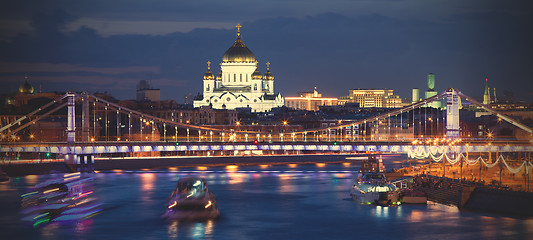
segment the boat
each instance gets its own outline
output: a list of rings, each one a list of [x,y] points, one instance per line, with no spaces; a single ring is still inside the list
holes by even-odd
[[[394,184],[392,184],[386,180],[385,174],[378,172],[369,172],[367,173],[361,173],[357,180],[352,187],[350,193],[352,200],[362,204],[373,204],[385,206],[394,205],[398,205],[401,203],[399,199],[399,191]]]
[[[360,167],[360,172],[385,172],[385,168],[381,155],[377,156],[373,154],[369,155],[368,154],[368,158],[363,160]]]
[[[93,194],[91,182],[93,178],[82,178],[80,173],[69,173],[60,178],[52,179],[38,184],[28,192],[22,195],[21,212],[23,221],[30,222],[35,226],[45,223],[52,222],[79,221],[91,217],[100,212],[103,204],[90,194]]]
[[[204,179],[193,177],[187,177],[179,180],[175,189],[170,196],[167,207],[162,217],[167,220],[190,221],[199,221],[218,218],[221,215],[217,205],[215,195],[208,190],[207,183]]]

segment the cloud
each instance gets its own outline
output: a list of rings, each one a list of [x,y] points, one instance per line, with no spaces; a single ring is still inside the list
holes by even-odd
[[[79,64],[64,64],[42,63],[14,62],[0,62],[0,74],[9,73],[22,73],[27,72],[31,69],[31,73],[58,73],[81,72],[89,73],[108,74],[117,75],[115,74],[138,73],[160,73],[159,67],[155,66],[134,66],[109,68],[99,67],[91,67],[83,66]]]
[[[304,17],[276,17],[242,22],[242,39],[259,61],[259,71],[265,73],[265,62],[271,61],[271,70],[275,77],[275,89],[288,97],[316,86],[326,96],[345,96],[350,88],[390,88],[405,98],[409,97],[411,88],[425,89],[426,73],[435,72],[438,90],[453,87],[459,88],[468,95],[482,95],[484,78],[489,77],[489,84],[499,90],[511,90],[522,96],[529,98],[533,63],[532,32],[523,30],[532,28],[533,19],[530,14],[524,16],[490,13],[479,13],[459,15],[438,21],[430,21],[392,18],[380,15],[348,16],[332,13],[327,13]],[[206,70],[205,62],[210,59],[214,73],[219,71],[217,64],[235,39],[235,29],[198,28],[187,32],[176,32],[159,35],[130,34],[103,36],[96,30],[85,26],[73,31],[40,31],[35,35],[18,35],[13,42],[0,42],[0,80],[12,82],[6,88],[16,89],[23,80],[23,72],[35,73],[30,76],[30,81],[42,83],[46,89],[69,87],[107,90],[118,98],[130,98],[138,81],[152,77],[154,88],[161,88],[162,98],[182,99],[183,95],[202,91],[202,77]],[[43,24],[43,26],[65,26],[64,21],[54,20],[57,24]]]
[[[88,18],[80,18],[66,25],[64,32],[72,32],[84,27],[93,29],[100,35],[106,37],[114,35],[136,34],[157,35],[164,35],[177,32],[189,32],[195,29],[200,28],[223,29],[232,29],[236,22],[225,22],[215,21],[211,22],[205,21],[206,22],[198,21],[152,21],[130,20],[98,19]]]
[[[122,96],[132,95],[135,91],[135,87],[139,80],[138,78],[117,77],[105,76],[94,76],[72,75],[65,75],[63,76],[56,75],[52,76],[31,76],[28,81],[37,89],[38,84],[46,90],[44,91],[65,91],[69,90],[82,91],[86,90],[116,92],[125,90],[130,92]],[[186,81],[164,78],[157,78],[149,80],[157,87],[182,87],[186,85]],[[16,85],[22,83],[21,79],[17,79],[10,76],[0,76],[0,82],[11,85]]]

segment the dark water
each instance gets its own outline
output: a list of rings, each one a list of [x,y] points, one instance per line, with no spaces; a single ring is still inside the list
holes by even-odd
[[[383,207],[357,204],[349,200],[349,192],[354,176],[355,165],[329,164],[325,165],[271,166],[266,167],[254,166],[229,169],[222,167],[212,167],[202,171],[193,168],[173,170],[118,172],[108,172],[93,174],[95,195],[104,203],[104,210],[92,218],[79,222],[45,224],[35,227],[20,220],[20,195],[25,193],[29,187],[58,175],[30,176],[12,179],[6,183],[0,183],[0,239],[231,239],[448,239],[533,239],[533,219],[515,218],[489,214],[460,211],[455,207],[432,203],[425,205],[402,205],[398,207]],[[197,222],[164,222],[159,218],[166,206],[166,200],[179,178],[189,175],[203,176],[208,182],[210,190],[215,193],[222,216],[217,221]]]

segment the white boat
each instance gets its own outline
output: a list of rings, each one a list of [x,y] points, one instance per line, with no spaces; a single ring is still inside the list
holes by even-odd
[[[355,201],[362,204],[392,205],[400,205],[399,196],[399,191],[396,186],[388,182],[385,177],[384,173],[365,173],[360,177],[359,177],[353,186],[350,192],[351,198]]]
[[[181,221],[185,220],[192,221],[198,221],[217,218],[220,214],[214,194],[208,190],[206,180],[192,177],[188,177],[179,180],[175,191],[173,191],[169,199],[167,208],[162,217],[167,220],[177,220]]]

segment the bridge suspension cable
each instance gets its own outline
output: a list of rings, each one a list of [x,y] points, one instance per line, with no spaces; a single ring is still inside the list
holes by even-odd
[[[316,142],[326,134],[328,141],[349,138],[355,139],[356,128],[361,131],[362,138],[369,136],[395,136],[406,132],[400,129],[411,129],[413,134],[420,133],[426,134],[429,128],[429,135],[439,135],[439,121],[442,121],[444,129],[446,127],[444,114],[439,118],[439,111],[435,112],[432,108],[428,108],[428,104],[449,97],[451,91],[455,91],[457,95],[464,98],[471,103],[529,133],[533,134],[533,129],[484,105],[454,89],[449,89],[436,95],[398,109],[343,124],[326,126],[289,132],[279,131],[279,140],[284,141],[284,134],[291,134],[286,138],[295,141],[299,134],[307,141],[309,135],[314,135],[311,139],[316,138]],[[163,129],[162,133],[165,140],[167,136],[167,127],[174,127],[174,138],[178,138],[178,129],[186,129],[188,140],[190,136],[190,130],[197,130],[199,140],[204,135],[212,137],[213,133],[220,134],[222,140],[228,134],[230,141],[235,134],[244,134],[246,140],[249,134],[260,136],[265,133],[258,131],[245,131],[237,129],[225,129],[181,123],[176,121],[176,117],[172,113],[172,121],[162,118],[143,113],[86,93],[81,94],[70,92],[58,98],[0,128],[0,132],[8,130],[13,134],[46,117],[64,107],[68,104],[66,102],[33,119],[29,119],[34,115],[49,108],[55,104],[61,103],[70,94],[75,95],[75,100],[81,98],[84,105],[83,109],[82,126],[84,133],[83,138],[87,138],[90,130],[89,115],[89,104],[92,103],[93,119],[93,136],[97,135],[96,129],[97,121],[96,116],[97,106],[104,106],[104,133],[106,140],[109,140],[110,129],[108,111],[116,111],[116,136],[118,141],[121,135],[121,114],[127,115],[128,129],[128,136],[131,137],[132,117],[139,118],[140,124],[139,132],[142,139],[143,129],[150,125],[153,140],[158,123]],[[19,126],[14,131],[9,130],[18,124]],[[28,120],[26,124],[20,125],[24,120]],[[272,139],[270,131],[267,138]],[[143,122],[149,123],[144,127]],[[433,130],[435,125],[435,134]]]
[[[466,95],[459,91],[458,90],[458,95],[462,97],[467,101],[468,101],[490,113],[504,120],[513,125],[522,129],[531,134],[533,134],[533,129],[503,114],[499,113],[496,111],[480,103],[474,99]]]

